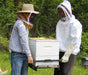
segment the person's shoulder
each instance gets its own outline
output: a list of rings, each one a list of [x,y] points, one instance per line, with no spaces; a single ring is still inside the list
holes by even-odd
[[[19,27],[20,26],[24,26],[24,24],[22,20],[17,20],[16,22],[16,26]]]
[[[59,24],[61,22],[61,18],[58,22]]]
[[[24,24],[22,20],[17,20],[16,22],[18,26],[21,25],[23,25]]]
[[[72,24],[70,25],[74,27],[78,27],[82,26],[81,22],[77,19],[76,18],[70,22]]]
[[[75,19],[75,23],[81,24],[81,22],[77,19]]]
[[[16,22],[18,24],[23,24],[23,21],[18,19]]]
[[[74,19],[74,20],[71,25],[71,28],[74,29],[79,30],[80,29],[81,30],[82,29],[82,25],[78,19]]]
[[[61,20],[60,19],[57,23],[57,25],[60,25]]]
[[[78,19],[77,20],[73,14],[73,17],[71,21],[71,23],[75,26],[76,26],[79,25],[77,26],[82,25],[80,21]]]

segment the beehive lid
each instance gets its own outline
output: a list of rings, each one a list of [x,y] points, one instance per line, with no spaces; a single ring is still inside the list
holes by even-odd
[[[30,40],[42,41],[58,41],[54,38],[50,38],[40,37],[34,37],[29,39],[32,39]]]

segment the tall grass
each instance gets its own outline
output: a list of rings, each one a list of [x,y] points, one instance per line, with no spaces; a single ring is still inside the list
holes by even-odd
[[[7,52],[3,52],[3,54],[0,50],[0,67],[3,69],[8,70],[8,71],[6,75],[11,75],[11,66],[9,57],[9,53]],[[86,69],[80,64],[82,63],[77,60],[74,66],[74,67],[72,75],[88,75],[88,69]],[[29,68],[28,71],[28,75],[53,75],[54,73],[54,69],[53,68],[43,69],[38,69],[38,71],[35,71]]]
[[[8,73],[5,75],[12,75],[10,74],[11,70],[11,66],[9,57],[9,53],[5,52],[2,53],[0,50],[0,68],[6,70],[8,70]]]

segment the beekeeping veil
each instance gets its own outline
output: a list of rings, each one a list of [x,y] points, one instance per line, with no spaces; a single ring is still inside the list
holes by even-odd
[[[22,20],[28,29],[30,29],[34,26],[33,25],[29,20],[29,19],[32,15],[33,14],[39,14],[39,12],[34,10],[34,8],[33,4],[23,4],[22,10],[17,12],[17,18]],[[27,18],[27,22],[22,13],[29,13],[29,16]]]
[[[65,0],[57,6],[57,11],[59,15],[60,13],[61,20],[64,21],[68,21],[72,16],[72,11],[70,2],[67,0]],[[60,7],[62,9],[65,15],[65,17],[61,17],[60,11]]]

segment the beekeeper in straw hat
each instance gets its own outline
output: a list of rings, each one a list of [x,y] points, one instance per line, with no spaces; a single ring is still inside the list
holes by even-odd
[[[11,53],[11,66],[12,70],[11,75],[27,75],[28,71],[28,63],[33,63],[33,60],[29,46],[28,40],[29,42],[28,37],[28,33],[29,33],[28,29],[30,29],[34,26],[33,25],[30,21],[33,17],[33,14],[39,14],[39,12],[34,10],[34,8],[32,4],[23,4],[23,6],[22,11],[18,11],[17,13],[17,17],[18,19],[15,23],[13,27],[13,28],[9,44],[9,49]]]
[[[82,26],[81,24],[75,17],[72,13],[71,5],[69,1],[67,0],[65,0],[57,6],[57,13],[59,14],[60,18],[60,19],[57,24],[56,27],[56,40],[57,38],[60,42],[60,54],[59,56],[61,60],[60,65],[60,69],[57,69],[57,67],[54,71],[54,75],[71,75],[72,73],[73,68],[75,60],[77,55],[80,51],[81,38],[82,32]]]

